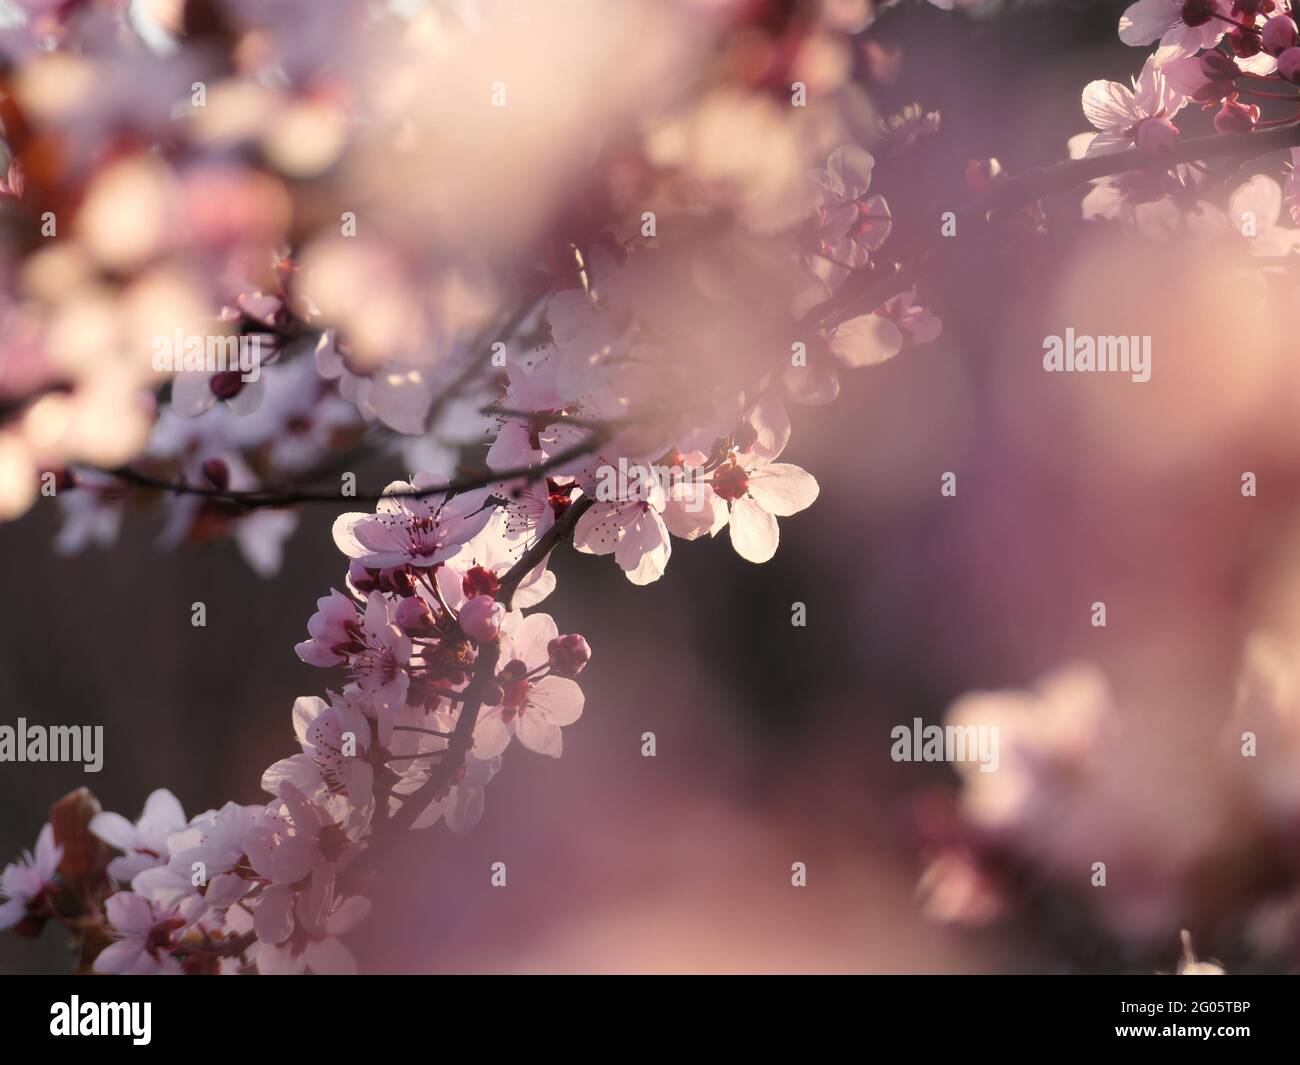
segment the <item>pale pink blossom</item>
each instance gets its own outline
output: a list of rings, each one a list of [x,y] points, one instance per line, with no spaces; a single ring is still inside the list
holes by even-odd
[[[134,975],[180,974],[181,965],[170,953],[176,942],[176,933],[187,923],[178,911],[161,907],[142,896],[131,892],[117,892],[106,901],[106,914],[117,938],[96,957],[93,970],[98,973]]]
[[[53,828],[47,822],[38,835],[35,852],[25,852],[19,861],[9,863],[0,874],[0,895],[4,895],[4,901],[0,903],[0,930],[11,928],[18,924],[27,916],[32,906],[54,887],[53,882],[64,853],[64,848],[55,842]]]
[[[502,648],[496,682],[500,690],[500,697],[475,725],[474,748],[477,757],[487,759],[499,754],[513,737],[530,750],[555,757],[562,754],[562,727],[572,724],[581,716],[584,703],[582,691],[573,680],[547,673],[550,656],[548,647],[560,634],[550,615],[535,613],[525,618],[502,637]]]
[[[120,814],[104,812],[94,815],[89,824],[90,831],[107,843],[125,853],[109,863],[108,873],[117,880],[128,884],[142,871],[164,865],[170,856],[168,840],[171,835],[183,829],[188,822],[178,799],[167,789],[157,789],[148,796],[140,818],[133,824]]]
[[[1083,92],[1082,103],[1085,116],[1099,132],[1088,145],[1086,155],[1090,157],[1122,151],[1134,145],[1142,124],[1150,120],[1171,120],[1188,101],[1170,85],[1164,73],[1152,59],[1148,59],[1139,75],[1133,80],[1132,88],[1117,82],[1098,80],[1088,83]]]

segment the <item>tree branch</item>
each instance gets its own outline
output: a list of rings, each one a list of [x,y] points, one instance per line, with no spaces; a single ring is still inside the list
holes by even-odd
[[[965,211],[978,213],[981,223],[961,229],[964,239],[988,233],[999,216],[1019,210],[1051,194],[1063,192],[1089,181],[1138,170],[1163,169],[1196,161],[1223,158],[1249,159],[1300,145],[1300,120],[1258,132],[1218,134],[1182,141],[1170,155],[1158,160],[1136,148],[1125,152],[1065,161],[1033,169],[997,184],[988,195],[966,205]],[[830,298],[809,309],[802,323],[811,328],[830,328],[858,314],[869,313],[917,283],[939,244],[934,242],[917,256],[888,275],[863,271],[850,276]]]
[[[463,492],[485,487],[498,482],[521,479],[536,480],[566,464],[596,451],[612,437],[612,427],[585,422],[580,428],[588,429],[587,438],[539,463],[452,479],[448,484],[427,488],[344,496],[340,492],[285,489],[239,491],[166,480],[126,466],[107,470],[92,468],[96,472],[111,476],[138,487],[180,495],[190,495],[232,504],[244,510],[287,506],[304,503],[377,503],[385,499],[420,498],[442,493]]]
[[[463,765],[465,757],[472,746],[474,730],[488,684],[495,680],[501,650],[499,639],[480,644],[472,678],[463,692],[463,704],[443,758],[420,787],[404,799],[398,811],[384,824],[382,834],[376,833],[372,856],[393,837],[411,827],[428,805],[445,792]],[[578,520],[594,502],[593,497],[585,496],[573,501],[552,527],[517,561],[500,581],[497,599],[509,609],[519,584],[572,531]]]

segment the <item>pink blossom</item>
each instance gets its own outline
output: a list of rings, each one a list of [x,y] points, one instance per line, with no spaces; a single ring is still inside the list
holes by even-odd
[[[1082,98],[1084,115],[1100,133],[1089,143],[1086,155],[1095,156],[1125,150],[1133,145],[1142,123],[1150,119],[1171,120],[1187,102],[1187,98],[1170,86],[1163,72],[1153,59],[1148,59],[1139,76],[1135,78],[1131,89],[1119,83],[1102,80],[1093,81],[1085,87]]]
[[[336,544],[343,553],[369,567],[378,568],[401,565],[430,566],[451,556],[485,526],[492,514],[487,505],[487,491],[481,489],[451,496],[432,490],[447,483],[445,479],[430,475],[417,475],[411,483],[397,481],[389,485],[374,514],[345,513],[335,521],[333,532]],[[423,495],[391,495],[429,491]]]
[[[0,892],[6,900],[0,904],[0,930],[14,927],[27,917],[32,908],[53,885],[53,881],[63,857],[64,847],[55,843],[53,828],[48,822],[39,833],[34,854],[26,851],[20,860],[7,864],[0,876]]]
[[[1162,54],[1172,58],[1182,55],[1191,55],[1203,48],[1209,48],[1221,37],[1226,27],[1215,15],[1228,15],[1227,0],[1139,0],[1126,9],[1119,22],[1119,37],[1126,45],[1145,46],[1159,40],[1162,46]]]
[[[103,950],[95,959],[94,970],[99,973],[138,975],[179,974],[182,966],[170,953],[176,942],[176,933],[187,923],[178,911],[160,907],[142,896],[131,892],[117,892],[106,901],[106,915],[117,937],[116,941]]]
[[[187,821],[180,803],[170,791],[159,788],[149,795],[139,819],[134,825],[119,814],[108,812],[99,813],[92,818],[89,825],[90,831],[110,845],[124,852],[123,857],[115,858],[108,866],[108,873],[118,881],[129,883],[142,871],[164,865],[169,857],[168,837],[186,827]]]
[[[501,693],[486,714],[481,716],[474,733],[474,747],[477,758],[490,758],[500,753],[514,736],[530,750],[558,758],[562,751],[561,727],[575,723],[581,715],[584,701],[581,689],[570,679],[546,673],[550,658],[548,647],[560,634],[550,615],[534,613],[502,635],[502,648],[496,681]]]

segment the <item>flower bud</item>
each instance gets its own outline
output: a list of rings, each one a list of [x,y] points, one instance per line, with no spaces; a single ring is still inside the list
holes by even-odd
[[[1278,58],[1278,72],[1281,77],[1294,84],[1300,84],[1300,47],[1291,47],[1281,52]]]
[[[209,389],[218,400],[231,400],[243,390],[244,382],[239,371],[235,370],[215,372],[209,380]]]
[[[1256,106],[1243,104],[1234,97],[1224,101],[1220,110],[1216,114],[1214,120],[1215,129],[1220,133],[1247,132],[1254,128],[1260,117],[1260,109]]]
[[[1204,53],[1200,58],[1200,66],[1202,74],[1210,81],[1230,80],[1240,75],[1241,71],[1234,59],[1216,48]]]
[[[394,614],[394,623],[408,636],[423,636],[432,634],[436,629],[434,617],[428,603],[420,597],[402,599]]]
[[[227,489],[229,485],[229,468],[224,460],[215,457],[204,460],[201,466],[202,473],[213,486],[221,490]]]
[[[495,575],[483,567],[475,566],[466,573],[462,582],[462,590],[466,597],[470,598],[481,595],[495,596],[499,588],[499,582]]]
[[[1259,54],[1262,50],[1259,33],[1247,32],[1240,29],[1233,29],[1226,38],[1235,55],[1241,58],[1250,58]]]
[[[368,568],[356,559],[349,562],[348,581],[355,590],[364,595],[377,588],[380,574],[378,570]]]
[[[414,592],[414,581],[406,565],[381,569],[378,584],[380,590],[402,596],[411,596]]]
[[[1141,121],[1137,127],[1135,138],[1138,147],[1142,152],[1155,158],[1162,158],[1171,154],[1177,145],[1180,133],[1177,127],[1167,118],[1148,118]]]
[[[1262,50],[1273,56],[1278,56],[1289,48],[1295,47],[1300,39],[1295,21],[1291,17],[1284,15],[1276,15],[1265,24],[1261,32]]]
[[[506,614],[505,607],[490,596],[480,595],[468,600],[462,607],[459,614],[460,627],[468,637],[479,642],[490,641],[496,639],[500,625]]]
[[[591,659],[591,649],[584,637],[579,634],[566,634],[551,640],[548,644],[549,666],[552,672],[558,675],[571,678],[579,674]]]

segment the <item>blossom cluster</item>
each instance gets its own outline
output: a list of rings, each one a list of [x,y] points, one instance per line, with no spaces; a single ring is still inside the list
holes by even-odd
[[[875,18],[871,3],[853,20],[754,26],[742,7],[573,4],[532,21],[491,2],[468,15],[438,6],[221,2],[205,26],[143,6],[23,4],[25,19],[0,37],[20,72],[15,100],[25,121],[7,132],[5,206],[42,236],[0,271],[7,352],[0,381],[0,515],[15,516],[44,492],[63,509],[60,552],[113,544],[128,508],[155,498],[165,510],[163,546],[229,536],[258,573],[274,573],[301,514],[278,488],[318,484],[379,438],[415,475],[387,486],[373,510],[340,515],[333,537],[350,564],[344,581],[320,599],[298,657],[341,677],[325,697],[299,698],[292,716],[300,751],[265,770],[266,803],[233,803],[188,819],[169,791],[154,791],[134,824],[82,795],[3,876],[3,926],[33,933],[51,919],[76,927],[96,972],[351,971],[354,957],[340,938],[366,916],[365,878],[398,833],[443,822],[461,832],[481,818],[485,790],[510,742],[556,758],[584,703],[577,682],[591,649],[534,608],[556,587],[547,554],[563,538],[584,554],[610,555],[634,585],[661,578],[676,540],[726,534],[741,558],[764,563],[778,549],[778,520],[805,510],[819,494],[813,476],[780,459],[792,434],[788,403],[828,403],[838,392],[837,368],[872,365],[938,335],[939,323],[907,292],[831,329],[802,317],[857,272],[871,271],[893,225],[887,201],[870,190],[875,160],[864,148],[823,146],[811,161],[787,85],[807,79],[832,103],[847,79],[809,58],[841,47]],[[679,71],[709,60],[734,73],[733,50],[759,30],[799,41],[766,75],[687,96],[662,92]],[[627,49],[634,34],[643,62],[584,104],[579,128],[566,124],[571,85],[589,88],[604,73],[592,57]],[[606,188],[568,188],[549,173],[578,146],[601,159]],[[204,363],[214,338],[260,354],[258,367]],[[609,470],[668,470],[665,478],[607,491]],[[502,123],[517,158],[503,170],[492,122]],[[532,62],[539,36],[569,62]],[[41,168],[48,145],[60,148],[60,173]],[[467,452],[485,475],[454,477]],[[505,54],[506,82],[482,80]],[[315,493],[346,503],[352,486]],[[551,119],[535,129],[539,101]]]
[[[21,3],[23,19],[0,32],[0,49],[14,65],[13,124],[6,119],[3,206],[29,239],[0,260],[0,518],[20,515],[45,493],[64,511],[59,551],[113,543],[127,509],[148,499],[165,509],[164,546],[228,536],[258,573],[273,574],[305,505],[358,497],[351,461],[381,447],[410,473],[333,521],[347,575],[319,601],[297,655],[340,681],[293,706],[299,752],[268,767],[260,782],[270,802],[230,804],[188,819],[170,792],[154,791],[136,823],[73,796],[0,882],[0,926],[33,933],[51,919],[77,928],[97,972],[349,972],[356,964],[342,937],[367,916],[366,879],[402,832],[442,823],[463,832],[482,817],[485,791],[511,742],[555,758],[585,702],[576,680],[592,656],[586,640],[533,609],[556,589],[548,555],[560,542],[611,560],[635,586],[662,578],[676,543],[725,534],[741,559],[763,564],[777,552],[781,520],[806,510],[820,493],[816,477],[788,461],[793,406],[833,402],[844,370],[873,366],[939,336],[942,325],[892,256],[893,211],[876,186],[877,154],[858,145],[860,38],[888,4],[826,4],[813,19],[745,3],[581,0],[524,14],[510,5],[223,0],[201,6]],[[1219,210],[1173,119],[1202,104],[1220,133],[1268,130],[1250,84],[1300,85],[1300,40],[1288,5],[1271,0],[1139,0],[1120,22],[1126,43],[1159,46],[1131,87],[1096,81],[1083,91],[1084,114],[1096,129],[1069,144],[1078,159],[1132,151],[1150,164],[1096,179],[1084,215],[1223,236],[1253,218],[1252,253],[1276,259],[1300,248],[1298,187],[1257,176]],[[147,353],[169,336],[226,339],[265,354],[255,375],[192,360],[157,364]],[[1074,678],[1065,736],[1025,742],[1048,762],[1103,716],[1095,677]],[[939,115],[913,107],[880,123],[875,140],[895,156],[939,131]],[[1038,781],[1012,778],[1012,792],[983,799],[970,783],[971,804],[1041,829],[1023,803]],[[610,79],[608,56],[636,57]],[[975,192],[999,175],[973,167]],[[940,9],[980,7],[962,0],[929,0]]]
[[[1261,131],[1294,123],[1295,112],[1265,120],[1261,106],[1274,101],[1300,102],[1300,33],[1288,0],[1138,0],[1122,16],[1118,32],[1124,43],[1139,47],[1157,45],[1130,86],[1106,80],[1092,81],[1083,92],[1083,113],[1094,129],[1069,140],[1071,158],[1089,158],[1137,148],[1156,160],[1172,160],[1184,136],[1175,120],[1199,110],[1213,113],[1213,129],[1222,134]],[[1205,239],[1246,236],[1252,255],[1274,260],[1286,258],[1300,248],[1300,230],[1282,224],[1284,217],[1300,225],[1300,187],[1294,170],[1300,163],[1300,147],[1291,148],[1291,174],[1284,185],[1261,173],[1235,191],[1225,210],[1216,205],[1208,171],[1195,160],[1098,179],[1082,205],[1085,219],[1122,219],[1159,238],[1179,233]]]

